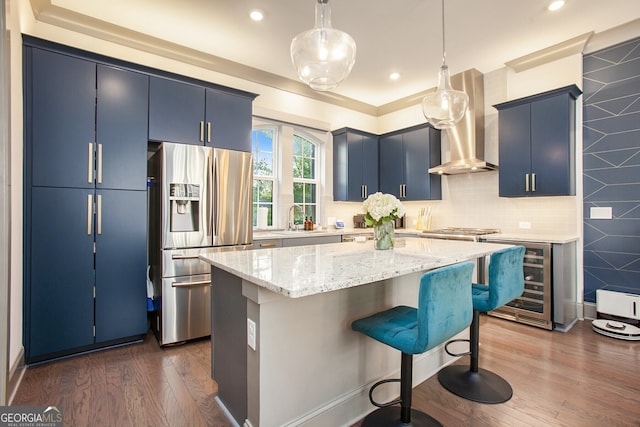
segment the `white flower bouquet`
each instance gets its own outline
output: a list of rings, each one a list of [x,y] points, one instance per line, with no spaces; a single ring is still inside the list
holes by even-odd
[[[405,213],[405,208],[397,198],[390,194],[377,192],[370,195],[363,203],[363,207],[365,214],[365,223],[369,226],[379,225],[402,217]]]

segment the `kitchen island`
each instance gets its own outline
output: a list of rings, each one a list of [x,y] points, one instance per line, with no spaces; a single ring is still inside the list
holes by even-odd
[[[353,320],[399,304],[416,305],[420,278],[424,271],[485,256],[508,245],[415,238],[396,238],[396,248],[385,251],[374,250],[372,242],[332,244],[246,251],[209,253],[200,258],[212,265],[212,376],[218,384],[218,401],[237,424],[258,427],[294,425],[324,426],[350,425],[375,408],[368,401],[369,386],[382,378],[399,377],[400,353],[352,331],[350,325]],[[440,346],[414,358],[414,385],[424,381],[453,359]],[[392,399],[398,388],[391,385],[377,395],[378,400]],[[467,330],[458,337],[468,337]]]

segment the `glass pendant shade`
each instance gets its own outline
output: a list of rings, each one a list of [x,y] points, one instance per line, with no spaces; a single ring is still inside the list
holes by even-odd
[[[436,91],[425,96],[422,101],[422,105],[423,113],[429,123],[438,129],[447,129],[452,127],[464,117],[469,104],[469,97],[465,92],[452,89],[448,67],[445,61],[446,56],[445,45],[444,0],[442,0],[442,65],[439,72],[438,83]]]
[[[444,64],[440,67],[438,87],[436,91],[425,96],[422,101],[422,106],[423,112],[428,122],[438,129],[446,129],[452,127],[463,118],[469,103],[469,97],[465,92],[454,90],[451,86],[448,67]]]
[[[348,76],[355,62],[356,52],[356,45],[354,40],[349,34],[331,27],[330,14],[330,9],[328,5],[328,0],[317,0],[315,14],[315,27],[299,34],[292,40],[290,48],[291,58],[299,78],[313,89],[320,91],[326,91],[334,88]]]

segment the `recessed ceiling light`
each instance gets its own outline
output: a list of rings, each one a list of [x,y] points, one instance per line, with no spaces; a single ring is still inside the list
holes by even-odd
[[[250,18],[255,21],[262,21],[264,18],[264,14],[261,10],[257,9],[255,9],[250,11]]]
[[[399,79],[400,75],[398,72],[391,72],[389,76],[390,80],[392,80],[394,81]]]
[[[548,9],[550,11],[554,11],[558,10],[564,6],[565,2],[564,0],[555,0],[549,4]]]

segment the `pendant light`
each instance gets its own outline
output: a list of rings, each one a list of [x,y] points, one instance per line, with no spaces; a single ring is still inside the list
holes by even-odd
[[[331,11],[327,0],[316,0],[315,15],[315,27],[299,34],[292,40],[290,48],[291,59],[300,79],[310,86],[313,90],[326,91],[333,89],[348,76],[355,62],[356,50],[356,45],[354,40],[349,34],[331,27]]]
[[[447,129],[452,127],[463,118],[469,103],[468,95],[462,91],[454,90],[451,85],[449,71],[445,61],[446,56],[445,45],[444,0],[442,0],[442,66],[440,67],[437,90],[425,96],[422,101],[422,106],[423,112],[428,122],[438,129]]]

